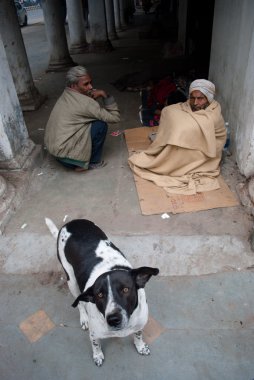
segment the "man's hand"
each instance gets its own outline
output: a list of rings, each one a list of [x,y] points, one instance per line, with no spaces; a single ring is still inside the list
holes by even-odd
[[[93,98],[94,99],[96,99],[100,97],[107,98],[107,93],[103,90],[96,89],[92,89],[89,93],[89,96]]]

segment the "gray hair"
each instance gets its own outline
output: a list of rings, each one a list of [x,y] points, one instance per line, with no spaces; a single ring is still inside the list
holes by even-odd
[[[82,66],[76,66],[74,67],[73,67],[67,72],[66,77],[66,87],[71,87],[71,85],[76,84],[77,84],[80,78],[81,77],[89,74],[86,68]]]

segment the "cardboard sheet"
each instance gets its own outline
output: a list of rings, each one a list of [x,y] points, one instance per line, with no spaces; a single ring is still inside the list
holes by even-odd
[[[221,176],[220,175],[219,180],[221,187],[220,189],[207,192],[199,193],[195,195],[169,195],[161,188],[157,186],[152,182],[141,178],[134,174],[134,178],[139,199],[141,211],[143,215],[148,215],[159,214],[167,212],[174,213],[192,212],[216,208],[236,206],[240,204]],[[128,150],[130,155],[135,152],[141,151],[145,149],[150,145],[149,134],[156,131],[157,127],[143,127],[133,129],[125,130],[125,137]]]

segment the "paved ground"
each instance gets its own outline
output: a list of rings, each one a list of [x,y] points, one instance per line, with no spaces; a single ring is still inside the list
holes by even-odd
[[[102,368],[97,368],[93,362],[88,334],[79,327],[78,311],[71,308],[72,298],[60,276],[56,274],[29,276],[10,276],[1,275],[0,312],[0,371],[2,380],[58,380],[73,380],[110,379],[185,380],[254,380],[254,309],[253,292],[254,276],[251,272],[231,272],[209,276],[189,277],[163,277],[151,279],[147,286],[147,295],[149,304],[151,321],[145,332],[146,339],[149,343],[151,351],[150,357],[141,357],[136,352],[131,338],[104,340],[102,344],[105,356],[105,361]],[[27,327],[28,323],[27,318],[35,315],[32,333]],[[44,312],[49,320],[43,323]],[[41,339],[34,334],[41,331]],[[50,330],[46,333],[42,330],[46,327]],[[36,330],[36,323],[40,324]]]
[[[172,215],[164,221],[159,214],[147,217],[141,215],[133,178],[127,164],[127,152],[123,134],[113,138],[109,133],[106,142],[104,155],[109,164],[103,169],[82,174],[74,173],[62,167],[44,152],[44,160],[34,171],[29,188],[22,196],[21,205],[11,219],[0,241],[1,302],[0,315],[0,348],[3,358],[0,362],[0,372],[3,379],[95,379],[103,374],[104,378],[137,379],[177,379],[254,380],[253,291],[254,279],[252,269],[254,258],[248,240],[253,222],[242,206],[186,214]],[[55,243],[44,223],[44,216],[51,217],[59,227],[64,221],[81,216],[90,219],[99,224],[135,265],[158,265],[163,276],[151,280],[147,287],[151,316],[151,322],[147,329],[147,338],[151,343],[152,354],[150,358],[138,357],[129,338],[122,340],[108,340],[103,343],[106,359],[103,369],[96,368],[92,361],[88,336],[79,329],[77,311],[70,307],[72,299],[67,290],[56,258]],[[92,73],[95,87],[106,89],[115,96],[120,106],[122,119],[119,124],[110,126],[110,132],[139,126],[138,111],[140,100],[138,93],[119,92],[110,84],[124,74],[147,70],[172,70],[174,63],[162,61],[161,44],[156,40],[139,40],[140,27],[136,24],[124,32],[119,33],[119,40],[113,42],[116,49],[112,53],[101,54],[77,55],[73,57],[76,62],[87,66]],[[26,26],[22,31],[36,85],[41,93],[47,94],[48,99],[39,110],[24,114],[31,139],[37,144],[42,144],[45,125],[51,109],[64,87],[64,73],[44,73],[48,60],[46,38],[43,24]],[[46,312],[49,319],[47,326],[53,328],[35,342],[30,342],[20,330],[26,327],[26,319],[39,310]],[[224,178],[235,193],[235,185],[242,180],[233,159],[228,157],[223,164]],[[35,314],[36,321],[40,321],[44,314]]]
[[[32,25],[38,23],[43,23],[44,21],[43,12],[41,7],[37,5],[38,6],[34,6],[26,8],[28,17],[28,25]]]

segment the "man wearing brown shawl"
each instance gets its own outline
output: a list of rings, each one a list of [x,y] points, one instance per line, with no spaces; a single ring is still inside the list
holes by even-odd
[[[223,118],[221,112],[220,104],[214,100],[215,88],[214,84],[207,80],[203,79],[198,79],[191,83],[189,91],[190,98],[185,102],[166,107],[162,110],[158,132],[155,139],[146,151],[133,154],[129,159],[129,164],[134,173],[143,178],[152,181],[157,185],[163,188],[168,194],[183,194],[190,195],[199,192],[208,191],[220,188],[218,178],[220,171],[219,165],[221,160],[222,152],[226,139],[226,131]]]

